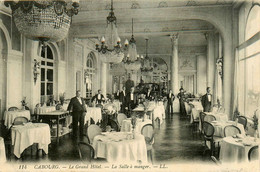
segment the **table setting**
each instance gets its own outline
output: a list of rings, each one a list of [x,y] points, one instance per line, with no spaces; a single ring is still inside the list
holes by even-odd
[[[241,132],[241,134],[245,136],[245,132],[244,128],[242,124],[238,123],[235,121],[211,121],[210,123],[212,124],[215,130],[214,134],[215,136],[224,137],[224,128],[227,126],[231,125],[235,126],[239,128]]]
[[[137,118],[136,123],[135,130],[137,133],[141,133],[141,130],[144,125],[148,124],[152,124],[152,121],[149,119],[143,119]],[[129,132],[131,131],[133,126],[132,125],[131,118],[128,118],[122,121],[121,131],[124,132]]]

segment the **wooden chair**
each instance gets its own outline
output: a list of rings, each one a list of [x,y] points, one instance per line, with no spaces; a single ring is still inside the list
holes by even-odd
[[[78,142],[78,144],[77,144],[79,156],[82,162],[84,163],[89,162],[89,163],[94,159],[95,151],[93,147],[89,144],[85,142]]]
[[[193,109],[190,111],[192,111],[192,115],[191,115],[193,119],[192,127],[193,125],[192,129],[193,128],[192,132],[193,134],[195,130],[195,132],[198,131],[199,121],[201,119],[196,118],[195,120],[194,115],[195,113],[197,117],[198,115],[197,116],[198,112],[195,108],[191,108]]]
[[[225,127],[224,130],[224,137],[233,136],[239,134],[241,134],[241,132],[239,128],[235,126],[231,125],[229,125]]]
[[[205,113],[201,112],[200,111],[200,116],[201,128],[201,132],[203,135],[203,125],[204,119],[206,115]]]
[[[238,123],[239,123],[243,125],[245,130],[246,130],[247,124],[247,118],[244,116],[238,116]]]
[[[15,118],[13,122],[12,126],[15,125],[21,125],[25,123],[28,123],[29,121],[26,117],[22,116],[19,116]]]
[[[203,132],[205,145],[207,148],[207,144],[206,144],[208,140],[210,142],[210,146],[209,150],[211,151],[211,156],[213,156],[215,151],[215,143],[218,143],[218,147],[219,147],[219,143],[222,139],[223,138],[219,137],[214,136],[214,134],[215,130],[212,124],[206,121],[204,121],[203,124]]]
[[[122,124],[123,120],[124,120],[128,117],[123,113],[119,113],[117,116],[117,120],[120,127],[122,126]]]
[[[63,108],[64,107],[60,104],[57,104],[55,108],[57,109],[55,110],[62,110]]]
[[[8,108],[8,111],[15,111],[20,110],[18,108],[13,106],[13,107]]]
[[[212,121],[216,121],[216,120],[215,116],[211,115],[207,115],[204,117],[204,121],[211,122]]]
[[[154,128],[152,124],[147,124],[143,126],[141,130],[141,134],[144,135],[146,144],[147,151],[148,155],[150,158],[152,163],[153,163],[152,156],[152,146],[154,142]]]
[[[249,150],[248,155],[248,160],[250,161],[259,160],[259,146],[254,146]]]
[[[98,126],[94,124],[92,124],[88,126],[87,131],[87,136],[89,140],[90,144],[94,143],[93,142],[94,137],[97,135],[101,134],[101,128]]]

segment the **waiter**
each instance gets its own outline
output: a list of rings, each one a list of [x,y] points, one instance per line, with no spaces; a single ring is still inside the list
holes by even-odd
[[[78,129],[79,131],[79,135],[81,139],[83,138],[84,122],[85,115],[86,109],[84,100],[81,96],[81,94],[80,90],[77,90],[76,92],[76,96],[71,99],[67,109],[67,111],[71,112],[72,110],[72,114],[73,138],[77,140],[78,136]],[[79,127],[78,125],[79,122]]]
[[[211,104],[212,100],[212,94],[210,93],[211,91],[210,87],[207,87],[207,92],[204,96],[203,94],[201,102],[202,104],[204,113],[205,112],[209,112],[211,111],[211,107],[212,103]]]

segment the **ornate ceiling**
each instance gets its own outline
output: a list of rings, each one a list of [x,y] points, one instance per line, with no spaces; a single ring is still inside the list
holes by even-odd
[[[207,44],[204,34],[209,31],[214,31],[216,30],[213,25],[205,21],[193,19],[184,19],[181,17],[187,13],[192,14],[192,10],[197,10],[201,8],[207,8],[228,6],[232,6],[233,2],[234,1],[228,0],[168,0],[164,1],[158,0],[114,0],[114,10],[117,21],[118,33],[123,43],[125,38],[131,39],[131,19],[134,18],[134,35],[137,42],[138,53],[143,54],[145,53],[145,38],[149,38],[149,54],[171,54],[171,41],[169,35],[175,33],[179,33],[179,45],[183,47],[197,47],[206,46]],[[111,0],[85,0],[80,2],[80,11],[78,15],[73,17],[72,26],[70,32],[70,34],[74,37],[82,39],[89,38],[94,39],[99,38],[105,33],[106,21],[106,17],[108,16]]]

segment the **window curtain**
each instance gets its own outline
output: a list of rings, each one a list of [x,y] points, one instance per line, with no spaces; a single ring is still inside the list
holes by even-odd
[[[238,84],[239,78],[239,57],[238,50],[239,52],[238,48],[236,48],[235,53],[235,61],[234,76],[234,95],[233,104],[233,108],[232,113],[233,111],[232,118],[237,118],[233,116],[235,111],[236,111],[237,108],[238,110],[238,98],[239,82]]]

